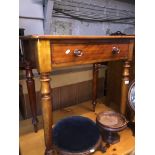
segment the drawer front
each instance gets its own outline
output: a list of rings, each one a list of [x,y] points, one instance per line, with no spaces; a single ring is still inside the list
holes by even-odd
[[[73,63],[80,64],[105,61],[113,60],[126,59],[128,55],[128,51],[129,47],[127,43],[121,44],[111,44],[105,43],[107,44],[51,44],[51,48],[52,52],[51,51],[52,59],[52,63],[55,64],[66,64]]]

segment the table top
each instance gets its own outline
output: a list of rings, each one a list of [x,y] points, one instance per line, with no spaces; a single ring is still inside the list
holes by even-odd
[[[133,35],[123,35],[115,36],[117,35],[109,36],[95,36],[89,35],[91,36],[86,35],[88,36],[80,35],[29,35],[25,36],[21,36],[20,39],[24,40],[27,39],[25,40],[30,39],[133,39],[136,37]]]
[[[41,72],[51,72],[52,68],[57,67],[73,66],[74,65],[87,64],[98,63],[107,61],[126,60],[131,60],[132,58],[132,53],[134,44],[134,40],[135,36],[133,35],[123,35],[115,36],[117,35],[109,36],[91,36],[71,35],[30,35],[26,36],[23,36],[19,38],[23,41],[22,42],[25,59],[31,62],[35,69],[37,67],[38,71]]]

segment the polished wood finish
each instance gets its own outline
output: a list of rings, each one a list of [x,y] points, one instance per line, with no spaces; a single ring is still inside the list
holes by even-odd
[[[121,90],[122,76],[124,65],[124,61],[114,61],[112,62],[108,62],[107,76],[107,80],[105,80],[107,83],[106,95],[107,103],[109,106],[115,107],[115,105],[120,105],[121,101]],[[133,51],[133,57],[131,62],[130,60],[130,64],[129,73],[130,73],[129,78],[129,83],[131,83],[131,81],[135,79],[135,51]],[[133,115],[130,109],[127,104],[127,114],[126,116],[129,121],[133,116]],[[115,110],[119,111],[118,107],[117,109],[116,107]]]
[[[23,44],[25,59],[31,61],[33,65],[33,67],[37,67],[39,72],[43,72],[41,71],[47,72],[52,70],[51,66],[52,67],[54,68],[59,67],[70,66],[82,64],[86,64],[116,60],[122,60],[127,59],[129,58],[129,45],[131,41],[131,45],[133,44],[134,36],[67,36],[65,35],[61,36],[43,35],[45,36],[39,35],[33,35],[31,36],[26,36],[20,37],[23,42]],[[77,47],[81,48],[78,50],[84,50],[84,54],[80,57],[76,57],[73,53],[76,48],[77,50]],[[120,48],[120,52],[115,54],[112,54],[113,47],[117,47]],[[69,49],[72,51],[68,54],[65,54],[66,50],[67,50]],[[108,51],[104,49],[108,48]],[[43,63],[45,65],[40,65]],[[34,52],[29,52],[29,51],[33,51]],[[131,53],[130,55],[132,55],[132,51]]]
[[[115,35],[111,36],[91,36],[75,35],[28,35],[26,36],[21,36],[20,38],[23,40],[28,40],[33,39],[31,40],[40,39],[49,40],[53,39],[57,41],[58,40],[60,40],[64,42],[64,40],[84,40],[82,39],[86,40],[87,39],[91,41],[93,39],[98,39],[96,40],[101,39],[99,40],[106,39],[133,39],[136,37],[133,35],[128,35],[120,36],[122,35],[113,36]]]
[[[25,62],[26,79],[27,86],[29,98],[30,105],[32,116],[32,123],[34,127],[34,131],[37,132],[38,130],[38,125],[37,127],[38,122],[37,115],[36,100],[35,85],[33,77],[32,68],[30,62]]]
[[[33,77],[32,67],[33,67],[31,63],[30,62],[32,61],[28,61],[26,60],[22,51],[23,51],[22,44],[21,40],[19,38],[19,68],[20,70],[24,70],[26,71],[26,75],[27,81],[26,79],[28,93],[30,106],[32,118],[32,123],[34,127],[34,132],[37,132],[38,131],[38,127],[37,123],[38,125],[37,112],[36,101],[35,84]],[[22,106],[21,102],[25,102],[24,101],[21,91],[22,93],[22,89],[20,92],[20,110],[24,119],[26,119],[26,110],[24,106]],[[20,28],[19,31],[19,36],[24,36],[24,30],[26,29]]]
[[[50,45],[50,41],[48,40],[37,40],[36,46],[37,50],[36,52],[37,52],[36,54],[38,62],[37,60],[37,66],[38,70],[40,73],[47,72],[51,72],[52,68],[50,67],[52,67],[51,62],[51,56]]]
[[[52,146],[52,141],[51,137],[52,132],[51,128],[52,122],[52,101],[50,95],[50,86],[48,78],[49,74],[52,70],[52,68],[56,67],[73,66],[71,65],[84,64],[97,63],[109,61],[119,60],[123,60],[127,61],[132,59],[132,49],[134,42],[134,36],[54,36],[50,35],[44,36],[35,35],[31,36],[20,37],[23,42],[24,53],[28,61],[30,59],[34,66],[37,67],[38,71],[41,75],[41,83],[42,87],[41,91],[42,95],[41,99],[42,103],[42,107],[44,123],[45,140],[46,150],[46,154],[51,154]],[[68,54],[65,55],[67,62],[65,61],[64,56],[64,52],[70,48],[72,54],[74,53],[73,48],[73,47],[79,47],[84,48],[84,54],[80,56],[75,56],[77,55],[71,56],[68,60]],[[126,95],[126,87],[123,82],[122,86],[122,90],[123,94],[122,99],[121,110],[124,114],[126,102],[124,103]],[[64,46],[62,49],[57,46],[56,47],[56,52],[54,48],[56,44],[61,44],[68,47],[66,49]],[[115,46],[120,49],[115,52],[112,50]],[[127,76],[126,73],[128,69],[125,69],[124,74],[124,80]],[[95,48],[97,48],[97,56],[94,55],[95,52]],[[85,49],[88,51],[88,57],[85,53]],[[57,56],[58,53],[60,53],[60,57]],[[102,55],[99,51],[103,51]],[[103,49],[99,49],[98,46]],[[77,50],[83,50],[82,48]],[[57,54],[54,57],[53,54]],[[108,51],[105,49],[108,48]]]
[[[128,50],[128,44],[112,44],[112,45],[108,43],[102,44],[98,43],[84,44],[70,44],[68,43],[64,44],[56,43],[51,45],[52,53],[52,61],[53,65],[57,66],[60,64],[68,65],[73,63],[80,64],[86,63],[87,60],[89,64],[90,63],[99,60],[99,61],[103,59],[104,59],[104,61],[111,59],[111,60],[115,60],[127,58]],[[77,49],[81,51],[82,52],[82,56],[78,56],[80,57],[74,55],[74,50]],[[114,54],[112,51],[113,47],[117,47],[119,48],[121,52],[117,54],[118,53]],[[68,50],[70,50],[70,53],[66,54],[67,49]]]
[[[52,155],[52,129],[51,131],[52,127],[52,106],[51,93],[50,82],[49,73],[41,73],[40,79],[41,83],[41,99],[42,109],[43,121],[44,131],[45,143],[46,149],[45,151],[45,155]]]
[[[95,109],[97,102],[97,98],[100,96],[102,96],[100,95],[98,95],[102,93],[102,95],[103,96],[105,96],[106,88],[106,80],[105,78],[104,81],[104,90],[98,89],[102,86],[103,88],[103,84],[99,80],[98,74],[99,76],[99,71],[103,66],[104,68],[106,64],[107,66],[107,62],[103,63],[99,63],[93,64],[93,73],[92,88],[92,100],[93,110],[95,113]],[[106,76],[104,77],[106,78]]]
[[[135,44],[131,43],[129,45],[128,59],[129,60],[125,61],[123,68],[124,66],[123,71],[123,75],[121,76],[123,76],[122,80],[121,89],[121,100],[120,111],[122,114],[126,114],[127,110],[126,112],[127,107],[128,95],[128,90],[130,82],[130,77],[129,79],[130,75],[130,69],[131,65],[130,64],[133,58],[133,55],[134,45]]]
[[[113,62],[108,62],[107,77],[106,81],[107,81],[106,97],[107,103],[109,106],[120,105],[121,91],[121,83],[122,79],[123,67],[124,61],[111,61]],[[116,109],[115,107],[115,111],[117,111],[117,113],[120,109]],[[118,108],[118,106],[116,107]]]
[[[98,64],[93,64],[93,85],[92,83],[93,88],[92,93],[92,98],[93,110],[95,113],[95,109],[97,102],[97,95],[98,81],[98,77],[99,69]]]
[[[124,65],[123,74],[122,82],[121,87],[121,104],[120,108],[121,106],[120,112],[123,114],[127,113],[126,112],[127,98],[128,100],[127,96],[128,92],[129,80],[129,74],[130,62],[129,61],[125,61]]]
[[[19,110],[21,115],[23,119],[26,119],[26,112],[25,107],[25,103],[23,95],[22,86],[23,85],[19,84]]]

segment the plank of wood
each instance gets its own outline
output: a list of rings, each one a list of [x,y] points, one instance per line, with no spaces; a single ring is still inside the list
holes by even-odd
[[[42,118],[43,117],[39,116],[39,128],[38,133],[34,133],[33,131],[33,127],[31,123],[31,119],[20,121],[20,144],[21,154],[24,155],[43,155],[44,153],[45,147],[44,142],[44,138]],[[96,107],[96,111],[95,113],[91,111],[92,105],[91,106],[91,101],[84,103],[66,108],[62,110],[55,111],[53,116],[54,120],[54,124],[55,123],[59,120],[67,116],[80,115],[87,117],[95,121],[96,119],[96,115],[100,112],[111,110],[110,108],[106,106],[105,106],[100,100]],[[134,151],[135,143],[135,139],[132,135],[132,133],[130,129],[128,128],[123,131],[119,133],[121,138],[120,137],[120,142],[116,144],[110,146],[105,154],[106,155],[128,155],[132,152]],[[98,151],[93,154],[94,155],[103,155],[103,153],[99,151]]]

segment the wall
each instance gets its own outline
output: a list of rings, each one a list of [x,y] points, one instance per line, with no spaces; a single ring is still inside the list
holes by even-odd
[[[48,32],[48,34],[60,34],[81,35],[108,35],[113,32],[117,31],[121,31],[124,33],[130,34],[134,34],[134,24],[126,24],[120,23],[120,24],[109,22],[90,22],[92,21],[87,22],[84,20],[79,20],[64,18],[57,17],[54,13],[52,14],[50,13],[54,11],[52,7],[50,11],[48,11],[51,15],[51,16],[47,18],[50,18],[50,24]],[[43,4],[44,0],[19,0],[19,27],[21,28],[25,28],[25,33],[26,35],[33,34],[43,34],[47,32],[44,32],[44,17]],[[82,4],[83,2],[86,4],[90,5],[94,5],[98,6],[95,9],[99,6],[103,6],[113,8],[120,10],[124,10],[129,12],[131,11],[133,16],[134,14],[134,5],[133,1],[128,0],[130,1],[106,0],[84,0],[86,1],[78,0],[79,1],[72,0],[74,1],[66,0],[53,0],[54,2],[54,8],[58,8],[57,3],[60,4],[60,3],[65,4],[75,4],[72,2],[78,2]],[[106,9],[100,8],[103,9],[105,15],[108,15],[108,10],[106,13]],[[79,6],[74,9],[79,10]],[[70,9],[69,5],[66,9]],[[117,17],[121,16],[121,14],[119,15],[118,13]]]
[[[59,35],[61,34],[66,35],[111,35],[109,34],[113,33],[117,31],[120,31],[126,34],[134,34],[134,26],[128,24],[124,24],[106,23],[102,23],[88,22],[75,20],[71,19],[67,19],[61,18],[53,17],[52,23],[51,30],[50,34]]]
[[[19,26],[20,28],[24,28],[25,30],[25,35],[36,34],[44,34],[43,21],[44,17],[43,12],[43,5],[42,0],[19,0]]]
[[[128,23],[126,20],[122,20],[118,23],[110,21],[109,22],[103,21],[105,22],[95,20],[97,21],[88,20],[90,21],[82,20],[78,20],[70,17],[79,14],[78,18],[79,17],[81,18],[85,16],[85,14],[89,15],[90,18],[94,17],[95,18],[99,17],[100,20],[103,17],[107,17],[107,19],[110,15],[113,19],[115,15],[117,18],[126,17],[130,17],[130,16],[134,17],[134,5],[135,4],[131,3],[122,2],[114,0],[86,0],[84,1],[80,0],[76,1],[64,0],[63,1],[59,0],[55,0],[54,3],[53,11],[49,33],[52,34],[56,34],[83,35],[108,35],[113,32],[120,31],[127,34],[134,34],[134,21],[128,20]],[[113,11],[113,13],[111,9],[115,9]]]

